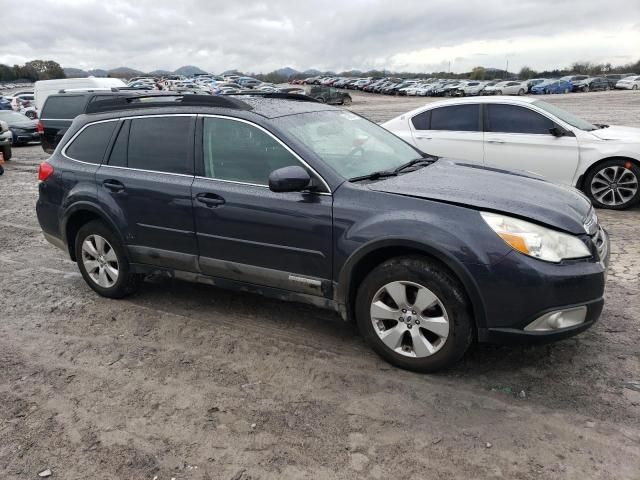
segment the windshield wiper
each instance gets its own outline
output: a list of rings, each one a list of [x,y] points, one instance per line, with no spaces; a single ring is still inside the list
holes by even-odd
[[[602,129],[609,128],[609,125],[605,124],[593,124],[600,129]]]
[[[365,180],[376,180],[382,178],[400,175],[399,174],[403,171],[411,167],[418,166],[425,166],[434,162],[435,159],[423,157],[419,157],[421,158],[414,159],[391,170],[376,171],[369,174],[364,175],[355,177],[349,179],[350,182],[355,182]]]
[[[397,174],[404,170],[405,170],[411,167],[418,166],[425,166],[429,164],[433,163],[434,159],[422,157],[415,159],[408,162],[399,166],[392,171]]]
[[[365,175],[349,178],[349,182],[356,182],[364,180],[375,180],[386,177],[395,176],[399,175],[394,171],[376,171]]]

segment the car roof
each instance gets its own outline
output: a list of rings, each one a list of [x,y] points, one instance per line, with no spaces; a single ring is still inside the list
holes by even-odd
[[[87,119],[93,119],[98,118],[102,119],[143,115],[152,115],[182,113],[209,114],[229,113],[235,111],[258,115],[269,119],[305,113],[334,110],[339,110],[338,108],[318,102],[244,95],[229,95],[220,98],[227,98],[241,105],[244,103],[246,108],[209,105],[196,105],[192,104],[184,105],[170,105],[164,104],[155,106],[151,102],[143,108],[123,108],[86,115]]]
[[[515,96],[496,96],[463,97],[438,101],[425,105],[430,108],[436,106],[467,104],[509,103],[516,104],[524,104],[522,105],[530,104],[540,99],[537,98]]]

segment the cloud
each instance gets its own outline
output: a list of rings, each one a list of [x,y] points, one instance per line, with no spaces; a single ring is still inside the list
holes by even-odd
[[[111,0],[107,2],[88,0],[39,0],[37,7],[3,9],[0,62],[12,64],[39,58],[56,60],[64,66],[86,68],[128,66],[142,70],[173,69],[185,64],[195,64],[214,73],[233,68],[254,72],[265,72],[284,66],[335,70],[381,68],[396,70],[423,70],[448,68],[449,62],[453,71],[467,71],[477,64],[502,68],[508,60],[513,71],[525,64],[537,69],[561,67],[577,61],[636,61],[640,35],[636,19],[640,17],[640,2],[609,0],[605,8],[599,0],[568,1],[544,0],[509,2],[501,0],[451,0],[443,9],[423,0],[408,0],[391,5],[383,0],[322,1],[284,0],[228,2],[201,0]]]

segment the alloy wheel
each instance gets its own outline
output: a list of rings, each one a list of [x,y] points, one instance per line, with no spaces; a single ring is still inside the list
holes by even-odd
[[[638,191],[639,185],[638,179],[633,171],[623,166],[607,166],[596,173],[593,177],[590,187],[592,196],[599,202],[604,205],[611,206],[616,206],[624,204],[634,198]]]
[[[116,252],[106,239],[99,235],[95,234],[87,236],[82,245],[82,261],[89,278],[102,288],[110,288],[117,282],[119,274],[119,266]]]
[[[370,315],[374,330],[382,342],[394,352],[407,357],[422,358],[433,355],[443,347],[449,334],[450,328],[448,315],[442,302],[431,290],[417,283],[406,281],[395,281],[385,285],[377,291],[373,298],[370,308]]]

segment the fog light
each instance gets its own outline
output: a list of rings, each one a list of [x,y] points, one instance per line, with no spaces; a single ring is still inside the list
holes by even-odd
[[[575,326],[585,322],[587,311],[586,305],[578,307],[550,312],[538,318],[525,327],[525,331],[551,331]]]

